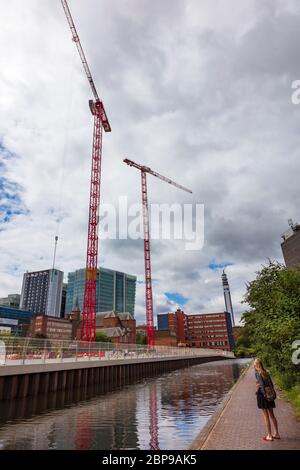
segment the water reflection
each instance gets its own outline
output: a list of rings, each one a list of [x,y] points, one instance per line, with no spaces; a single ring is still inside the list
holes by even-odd
[[[150,424],[149,429],[150,437],[150,441],[149,445],[151,450],[159,450],[158,431],[159,427],[158,418],[158,414],[157,403],[158,399],[157,394],[157,386],[156,382],[155,382],[150,385],[150,387],[149,408],[150,418]]]
[[[7,449],[133,449],[186,449],[207,421],[226,393],[237,379],[247,361],[243,360],[213,362],[171,372],[158,377],[140,381],[135,384],[127,385],[120,390],[111,384],[90,387],[84,390],[65,391],[29,399],[22,399],[0,403],[0,449]]]

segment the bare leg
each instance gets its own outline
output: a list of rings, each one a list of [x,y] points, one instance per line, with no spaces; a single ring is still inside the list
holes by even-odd
[[[268,413],[270,418],[271,418],[273,425],[275,429],[275,435],[272,436],[274,437],[280,437],[278,429],[278,425],[277,420],[274,414],[274,412],[272,408],[270,408],[269,410],[268,408]]]
[[[271,425],[268,410],[266,409],[262,409],[264,417],[265,424],[267,429],[267,437],[266,435],[267,440],[272,440],[271,427]]]

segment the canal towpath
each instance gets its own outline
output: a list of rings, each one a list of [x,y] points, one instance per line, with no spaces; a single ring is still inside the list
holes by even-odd
[[[201,432],[193,442],[190,449],[199,450],[300,450],[300,421],[297,417],[294,409],[290,403],[284,399],[281,392],[277,391],[276,407],[274,413],[278,421],[280,435],[282,439],[269,442],[263,440],[262,438],[266,433],[263,418],[262,411],[257,408],[256,397],[255,393],[256,387],[253,364],[251,364],[246,371],[225,398],[218,409]]]

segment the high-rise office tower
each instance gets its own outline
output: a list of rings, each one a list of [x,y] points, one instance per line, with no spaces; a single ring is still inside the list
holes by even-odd
[[[225,272],[225,270],[223,270],[222,277],[223,290],[224,294],[225,306],[225,310],[230,313],[232,326],[235,326],[233,310],[231,298],[231,296],[229,284],[227,276]]]
[[[113,310],[117,312],[128,312],[134,315],[136,286],[136,277],[128,274],[104,268],[100,268],[97,272],[96,290],[97,306],[97,312],[107,312]],[[68,274],[68,280],[65,315],[71,312],[78,298],[79,307],[82,312],[84,297],[85,275],[85,269],[79,269]]]
[[[46,315],[60,317],[62,296],[63,272],[56,269],[47,270],[32,272],[28,272],[24,274],[23,279],[22,291],[21,295],[20,308],[32,311],[35,314],[44,314]]]
[[[62,288],[62,297],[61,306],[61,310],[60,314],[61,318],[64,318],[65,316],[66,298],[67,292],[67,283],[63,283]]]

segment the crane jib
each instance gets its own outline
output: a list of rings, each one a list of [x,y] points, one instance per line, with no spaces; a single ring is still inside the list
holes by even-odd
[[[105,132],[111,132],[111,128],[103,104],[100,100],[97,91],[90,69],[83,50],[81,43],[80,38],[77,32],[73,19],[68,5],[67,0],[61,0],[62,5],[72,34],[72,40],[75,42],[80,58],[94,97],[96,103],[101,102],[102,107],[101,114],[100,118],[101,118],[103,128]]]
[[[122,160],[128,165],[136,168],[141,171],[145,173],[148,173],[178,188],[184,191],[188,192],[192,194],[192,191],[164,176],[154,171],[149,167],[142,165],[138,164],[134,161],[127,159]]]

